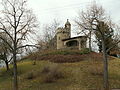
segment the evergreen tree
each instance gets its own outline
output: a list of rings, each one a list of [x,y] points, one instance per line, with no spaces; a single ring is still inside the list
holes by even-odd
[[[107,29],[102,29],[102,32],[104,32],[105,38],[105,40],[106,50],[110,48],[113,44],[113,38],[112,38],[114,34],[114,32],[112,28],[108,25],[106,24],[105,28]],[[96,40],[97,38],[97,43],[99,48],[99,52],[102,52],[102,41],[101,36],[99,32],[95,32]],[[108,53],[109,55],[110,50]]]

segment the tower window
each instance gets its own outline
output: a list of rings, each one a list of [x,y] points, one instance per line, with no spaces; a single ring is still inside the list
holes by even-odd
[[[60,36],[59,39],[60,41]]]

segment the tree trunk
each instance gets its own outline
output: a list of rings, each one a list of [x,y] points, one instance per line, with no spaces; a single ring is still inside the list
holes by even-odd
[[[6,70],[9,71],[9,65],[7,61],[5,61],[6,66]]]
[[[6,52],[4,52],[4,61],[6,65],[6,70],[8,71],[9,70],[9,66],[7,58]]]
[[[90,30],[89,42],[89,51],[91,52],[92,51],[91,42],[91,32]]]
[[[16,57],[16,53],[14,51],[13,56],[13,69],[14,77],[13,75],[14,83],[14,87],[13,85],[14,89],[14,90],[18,90],[18,86],[17,75],[17,68]]]
[[[102,40],[102,44],[103,56],[104,68],[104,90],[109,90],[109,86],[108,75],[108,62],[106,50],[104,39]]]

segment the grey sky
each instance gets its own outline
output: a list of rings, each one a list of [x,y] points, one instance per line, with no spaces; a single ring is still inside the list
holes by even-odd
[[[84,10],[85,8],[91,4],[91,2],[95,1],[99,4],[103,6],[103,8],[105,8],[107,13],[110,15],[115,22],[120,22],[120,11],[119,13],[120,5],[120,0],[28,0],[28,7],[31,8],[36,15],[38,19],[38,20],[40,23],[41,29],[43,24],[49,23],[55,19],[59,19],[57,20],[62,21],[62,26],[64,22],[65,23],[68,18],[71,23],[73,26],[73,21],[74,19],[77,15],[80,10]]]
[[[65,22],[67,18],[70,19],[71,22],[76,16],[78,12],[78,11],[83,9],[88,5],[90,5],[93,0],[32,0],[28,0],[29,7],[33,9],[34,13],[37,15],[38,19],[40,22],[42,24],[51,22],[54,18],[56,18],[64,22]],[[111,15],[112,19],[114,19],[114,21],[118,22],[120,19],[120,15],[119,11],[120,5],[120,0],[94,0],[95,1],[101,5],[106,9],[107,13]]]

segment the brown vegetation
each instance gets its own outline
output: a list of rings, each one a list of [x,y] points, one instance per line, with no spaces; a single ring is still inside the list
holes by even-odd
[[[47,83],[51,83],[54,82],[59,79],[64,77],[64,76],[61,70],[58,65],[54,65],[52,66],[45,66],[42,71],[42,73],[45,77],[44,76],[43,82]]]
[[[28,57],[33,60],[48,60],[52,62],[59,63],[66,63],[77,62],[85,60],[102,60],[103,58],[102,57],[102,53],[90,52],[83,50],[85,51],[81,50],[83,51],[76,50],[72,50],[62,51],[56,50],[58,51],[46,51],[34,53],[34,55],[29,55]],[[109,57],[109,59],[112,59],[112,57]]]

